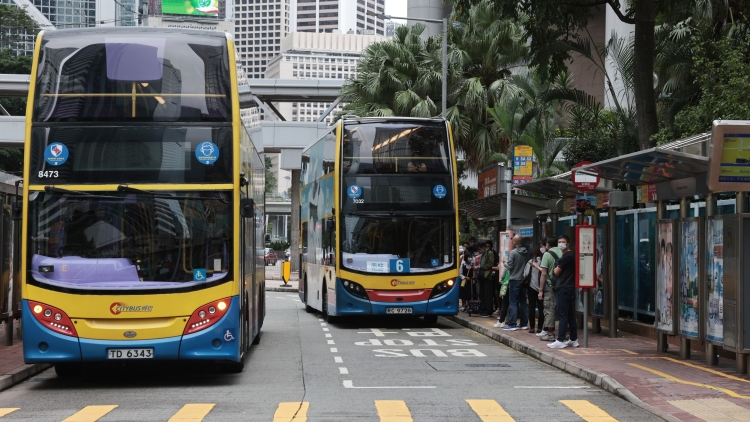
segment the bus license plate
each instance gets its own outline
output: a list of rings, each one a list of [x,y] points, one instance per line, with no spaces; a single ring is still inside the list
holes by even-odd
[[[386,313],[389,314],[412,314],[412,308],[410,307],[388,307],[390,308],[386,308]]]
[[[108,359],[148,359],[153,358],[154,354],[152,348],[135,348],[131,349],[108,349]]]

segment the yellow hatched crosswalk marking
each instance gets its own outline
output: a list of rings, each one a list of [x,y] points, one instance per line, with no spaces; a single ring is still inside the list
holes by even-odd
[[[400,400],[375,400],[375,405],[378,411],[378,413],[381,422],[413,422],[410,412],[405,402]]]
[[[616,422],[618,421],[606,412],[597,406],[591,403],[587,400],[560,400],[560,402],[569,408],[585,421],[590,422]]]
[[[515,422],[515,419],[510,416],[495,400],[466,400],[466,401],[483,422]]]
[[[309,402],[280,402],[274,416],[273,422],[306,422],[306,416],[309,406]]]
[[[67,418],[62,422],[94,422],[96,421],[114,409],[118,407],[117,405],[100,405],[96,406],[87,406],[78,412]]]
[[[211,411],[215,404],[186,404],[174,415],[169,420],[169,422],[200,422]]]
[[[20,409],[18,408],[0,408],[0,417],[2,417],[18,410]]]

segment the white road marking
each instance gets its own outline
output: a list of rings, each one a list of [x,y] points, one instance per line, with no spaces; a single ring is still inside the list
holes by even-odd
[[[340,374],[349,374],[348,369],[345,367],[339,367]]]
[[[330,350],[332,353],[336,353],[338,352],[337,348],[330,348]]]
[[[323,331],[327,331],[325,332],[329,331],[329,328],[323,328]]]
[[[327,343],[327,344],[332,345],[336,343],[332,340],[328,340]]]
[[[386,333],[387,334],[397,334],[397,332],[385,332],[380,329],[374,328],[369,331],[359,332],[357,333],[362,334],[373,334],[377,337],[384,337]]]
[[[331,338],[332,336],[331,334],[327,333],[325,335],[326,338]]]
[[[343,359],[340,357],[339,356],[335,356],[334,359],[335,363],[343,363]]]
[[[587,386],[514,386],[514,388],[519,389],[587,389],[591,387]]]
[[[317,319],[320,321],[324,321],[325,320],[321,318]]]
[[[345,388],[362,389],[432,389],[437,388],[434,386],[392,386],[370,387],[357,387],[353,386],[353,381],[349,380],[343,380],[343,385]]]
[[[325,326],[327,326],[327,323],[323,322],[322,321],[320,325],[324,327]]]

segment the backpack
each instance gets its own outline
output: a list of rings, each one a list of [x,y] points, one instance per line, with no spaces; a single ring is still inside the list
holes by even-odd
[[[548,276],[549,284],[554,292],[557,292],[558,288],[557,285],[559,276],[554,274],[554,270],[558,265],[559,260],[562,258],[562,255],[558,256],[550,250],[548,253],[550,253],[554,260],[553,267],[552,265],[552,270],[548,272]]]

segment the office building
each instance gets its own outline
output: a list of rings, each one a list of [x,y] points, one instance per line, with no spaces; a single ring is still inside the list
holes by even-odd
[[[242,66],[249,78],[265,78],[265,72],[268,62],[281,52],[281,40],[292,31],[290,15],[290,11],[296,0],[234,0],[234,33],[239,53],[238,61]]]
[[[385,0],[297,0],[297,8],[296,31],[301,32],[312,32],[316,33],[325,32],[330,33],[334,32],[373,35],[385,35],[384,19],[373,16],[368,16],[366,12],[384,13]]]
[[[396,36],[395,35],[397,27],[398,28],[405,25],[398,22],[391,20],[387,20],[385,23],[385,36],[390,37]]]
[[[271,60],[266,71],[266,78],[291,79],[350,79],[356,74],[357,67],[362,51],[372,43],[386,41],[386,36],[349,34],[294,32],[282,40],[282,54]],[[276,104],[277,108],[286,119],[292,121],[315,121],[330,104],[329,103],[301,102],[299,103],[284,103]],[[324,121],[330,123],[334,115],[333,111]],[[340,104],[337,109],[341,108]]]

